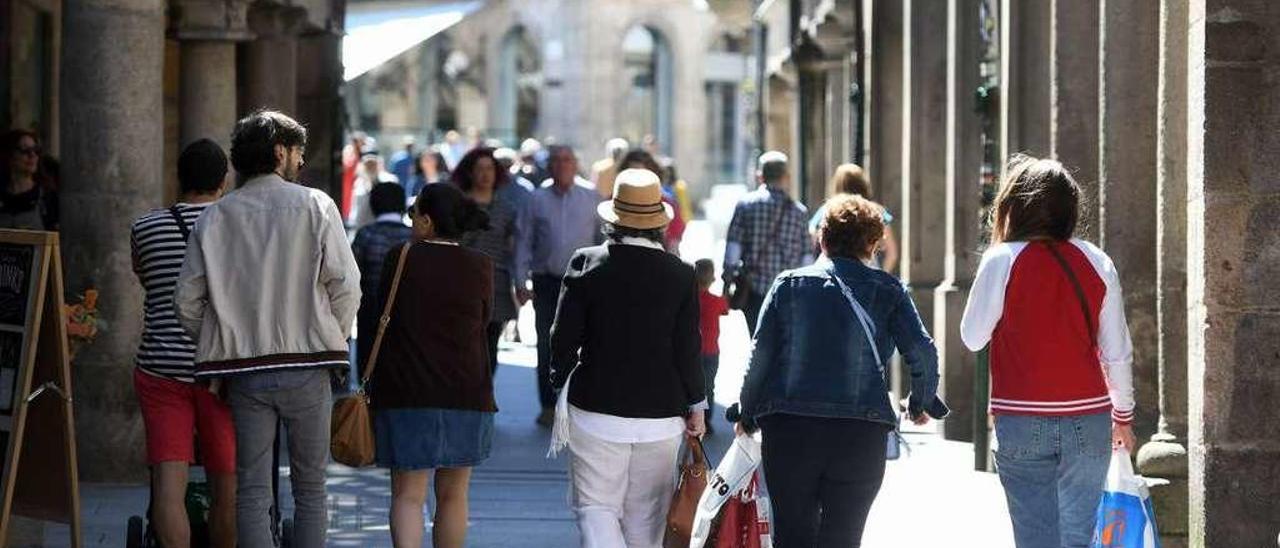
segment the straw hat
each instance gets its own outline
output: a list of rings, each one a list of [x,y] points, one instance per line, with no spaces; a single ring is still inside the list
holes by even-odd
[[[616,177],[613,190],[613,199],[602,203],[598,207],[598,214],[604,221],[620,226],[643,230],[656,229],[668,225],[674,217],[672,207],[663,202],[661,183],[657,175],[647,169],[627,169],[620,172]]]

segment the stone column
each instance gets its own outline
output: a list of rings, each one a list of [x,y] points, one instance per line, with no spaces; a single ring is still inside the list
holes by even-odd
[[[903,18],[902,5],[899,0],[885,1],[864,0],[864,12],[869,14],[871,31],[866,80],[870,89],[866,100],[867,118],[867,172],[872,186],[875,199],[895,215],[900,215],[902,210],[901,192],[903,111]],[[893,228],[901,228],[900,223]]]
[[[1280,123],[1280,85],[1273,76],[1280,67],[1275,52],[1280,45],[1280,13],[1268,2],[1237,0],[1192,0],[1189,7],[1188,66],[1187,264],[1190,497],[1189,544],[1200,548],[1275,547],[1280,525],[1280,420],[1276,420],[1275,403],[1280,395],[1277,358],[1280,354],[1280,232],[1280,183],[1276,178],[1280,144],[1273,136]]]
[[[1092,242],[1097,238],[1097,217],[1099,134],[1099,58],[1095,53],[1099,51],[1099,0],[1053,0],[1051,19],[1050,154],[1065,165],[1072,172],[1083,191],[1079,234]]]
[[[340,87],[342,83],[341,44],[341,33],[328,31],[303,34],[299,40],[299,57],[308,61],[298,65],[297,100],[297,119],[308,128],[308,143],[304,167],[300,179],[302,183],[325,191],[339,200],[341,196],[341,161],[342,137]]]
[[[304,12],[298,9],[279,7],[257,2],[248,12],[249,27],[257,35],[257,39],[242,45],[240,113],[245,114],[261,108],[267,108],[280,111],[290,116],[296,116],[297,98],[297,72],[298,34],[304,21]]]
[[[236,42],[250,38],[246,22],[247,3],[238,2],[196,0],[179,3],[173,24],[175,37],[180,41],[180,104],[179,109],[180,147],[202,138],[211,138],[229,150],[231,132],[237,115]]]
[[[67,294],[75,295],[91,287],[100,290],[100,319],[106,326],[93,344],[81,349],[74,363],[75,409],[82,481],[142,481],[147,477],[143,457],[144,437],[131,380],[132,366],[142,329],[142,291],[132,271],[130,255],[130,222],[138,215],[161,204],[163,131],[163,63],[166,6],[164,0],[66,0],[64,11],[61,108],[63,174],[61,196],[62,211],[61,232]]]
[[[953,410],[952,415],[942,425],[946,439],[973,441],[973,378],[976,367],[976,355],[966,349],[960,339],[959,326],[979,258],[982,194],[982,178],[981,121],[976,111],[973,98],[980,83],[981,40],[978,13],[981,0],[949,0],[946,35],[947,39],[945,190],[945,228],[944,280],[934,294],[935,319],[931,330],[938,348],[942,373],[941,393]]]
[[[904,113],[905,125],[902,137],[903,165],[902,188],[903,204],[900,228],[901,271],[926,326],[934,326],[934,292],[943,281],[945,270],[946,201],[938,198],[945,190],[947,167],[946,155],[947,149],[947,10],[932,8],[929,0],[904,0]]]
[[[1186,435],[1187,431],[1187,348],[1186,279],[1187,213],[1187,34],[1189,26],[1187,4],[1181,0],[1162,0],[1161,9],[1159,102],[1157,156],[1158,207],[1157,230],[1157,259],[1158,293],[1157,301],[1159,396],[1160,416],[1157,433],[1138,452],[1139,471],[1146,476],[1166,480],[1151,486],[1154,505],[1159,516],[1162,545],[1168,548],[1187,547],[1188,500]]]
[[[1134,346],[1133,376],[1137,401],[1135,432],[1143,439],[1155,432],[1158,395],[1156,297],[1156,217],[1158,212],[1156,189],[1156,131],[1159,54],[1159,3],[1102,0],[1101,39],[1101,117],[1099,242],[1113,260],[1119,272],[1124,293],[1127,318]]]
[[[1003,164],[1014,153],[1022,152],[1039,156],[1048,155],[1050,151],[1051,59],[1050,52],[1051,22],[1049,1],[1002,0],[1000,7],[1001,72],[1000,137],[1001,172],[1003,177]]]
[[[806,40],[801,46],[792,50],[797,70],[798,95],[797,134],[799,140],[792,160],[795,164],[794,171],[800,175],[793,179],[793,196],[807,204],[819,203],[825,195],[825,187],[831,171],[827,155],[827,133],[830,122],[826,108],[828,72],[833,64],[818,47]]]

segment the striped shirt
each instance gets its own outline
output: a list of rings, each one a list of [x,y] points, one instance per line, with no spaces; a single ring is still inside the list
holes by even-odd
[[[177,222],[169,209],[158,209],[141,216],[132,224],[131,241],[135,258],[135,268],[145,292],[144,329],[136,360],[137,367],[147,373],[184,382],[193,382],[196,343],[187,335],[177,319],[173,304],[174,287],[182,267],[187,243]],[[179,203],[175,207],[188,229],[192,229],[197,219],[209,204],[189,204]]]

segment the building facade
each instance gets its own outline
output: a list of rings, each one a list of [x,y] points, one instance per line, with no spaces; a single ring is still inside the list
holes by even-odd
[[[748,102],[750,3],[745,1],[659,0],[490,0],[451,27],[376,68],[348,82],[345,92],[352,126],[396,144],[404,134],[432,142],[452,128],[467,134],[469,129],[512,146],[529,137],[573,146],[586,164],[604,155],[604,141],[621,136],[638,147],[647,136],[675,161],[697,196],[704,196],[712,184],[745,182],[750,140]],[[352,10],[366,10],[380,2],[353,3]],[[437,2],[465,7],[467,2]]]

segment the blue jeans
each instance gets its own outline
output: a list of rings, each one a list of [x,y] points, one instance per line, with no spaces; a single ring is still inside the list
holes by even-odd
[[[232,412],[236,432],[238,546],[245,548],[270,548],[274,546],[268,510],[275,501],[272,486],[276,463],[273,450],[277,442],[278,424],[283,422],[288,451],[294,510],[294,547],[319,548],[325,546],[327,529],[326,466],[329,460],[330,428],[332,405],[330,371],[326,369],[308,369],[259,372],[232,377],[229,383],[228,402]]]
[[[1017,548],[1072,548],[1089,546],[1110,460],[1112,424],[1109,413],[1056,417],[1001,415],[996,417],[995,429],[998,447],[996,453],[997,470],[1007,498]]]

